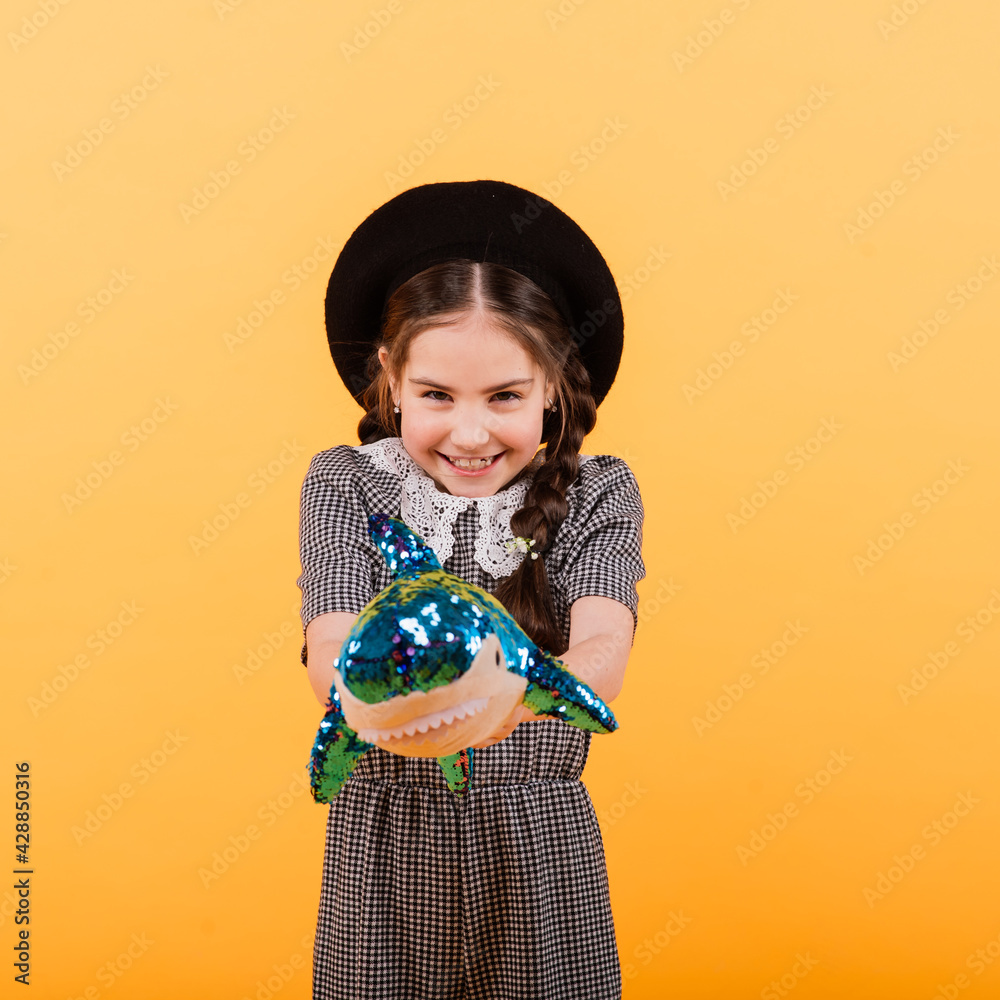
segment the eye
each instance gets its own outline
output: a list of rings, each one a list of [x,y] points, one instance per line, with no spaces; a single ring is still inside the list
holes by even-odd
[[[495,394],[493,398],[502,403],[508,403],[522,400],[522,395],[512,391],[502,391]],[[435,401],[446,401],[450,398],[447,393],[437,390],[430,390],[422,394],[422,398],[429,398]]]
[[[496,665],[500,667],[501,661],[499,650],[497,650],[495,655],[496,661]]]

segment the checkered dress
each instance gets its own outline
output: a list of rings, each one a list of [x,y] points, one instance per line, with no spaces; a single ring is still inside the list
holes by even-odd
[[[621,996],[621,983],[602,839],[592,803],[580,778],[588,755],[590,734],[555,720],[522,724],[500,743],[474,752],[472,789],[461,799],[451,793],[435,759],[398,757],[373,746],[330,805],[314,959],[314,1000],[610,1000]],[[358,613],[390,580],[388,569],[367,536],[366,516],[379,510],[399,517],[402,479],[376,466],[364,449],[342,445],[314,456],[303,484],[301,505],[302,623],[331,610]],[[636,584],[645,574],[640,548],[643,506],[634,476],[621,458],[582,455],[579,477],[567,493],[570,511],[545,559],[558,621],[568,643],[571,603],[583,595],[609,596],[637,612]],[[497,583],[473,558],[480,509],[474,503],[454,519],[454,549],[444,568],[493,593]]]

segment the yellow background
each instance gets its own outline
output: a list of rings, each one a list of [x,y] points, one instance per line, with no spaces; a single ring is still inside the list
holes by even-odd
[[[297,494],[311,454],[355,438],[360,410],[336,377],[323,335],[322,300],[332,258],[357,224],[399,189],[431,181],[495,177],[550,195],[600,246],[626,297],[626,347],[618,380],[583,451],[623,455],[637,474],[646,505],[641,621],[613,737],[594,739],[585,778],[602,821],[627,998],[909,998],[1000,995],[998,836],[998,356],[999,280],[986,262],[998,252],[997,11],[990,0],[622,2],[445,3],[435,0],[176,2],[17,0],[4,6],[0,63],[5,102],[0,268],[3,278],[3,730],[9,801],[15,760],[30,760],[34,795],[32,950],[35,997],[306,998],[326,813],[301,788],[319,710],[299,664]],[[245,340],[232,342],[239,325],[276,288],[285,297]],[[792,303],[753,341],[746,331],[783,290]],[[317,250],[328,256],[295,290],[283,276]],[[196,552],[191,542],[217,514],[225,528]],[[899,688],[936,653],[920,691]],[[89,474],[97,485],[79,504],[66,499]],[[100,651],[99,631],[122,614],[115,640]],[[5,955],[15,930],[1,889]]]

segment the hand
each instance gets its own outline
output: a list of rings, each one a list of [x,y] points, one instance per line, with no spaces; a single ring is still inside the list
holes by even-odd
[[[511,734],[520,722],[543,721],[549,717],[536,715],[523,704],[518,704],[507,718],[487,739],[480,743],[472,745],[474,749],[482,749],[499,742]]]

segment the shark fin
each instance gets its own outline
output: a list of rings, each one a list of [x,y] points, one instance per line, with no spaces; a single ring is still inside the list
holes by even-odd
[[[464,796],[471,786],[473,759],[474,749],[470,747],[451,755],[437,758],[450,790],[458,796]]]
[[[528,670],[528,683],[523,699],[523,704],[536,714],[549,716],[563,721],[580,729],[598,733],[609,733],[618,728],[618,724],[606,703],[566,668],[565,664],[549,652],[539,649],[534,656],[534,663]]]
[[[331,693],[331,706],[320,725],[310,758],[310,774],[311,788],[314,800],[319,803],[329,803],[339,792],[352,773],[358,761],[372,745],[358,738],[354,730],[348,727],[342,713],[339,697],[334,687]]]
[[[415,572],[419,573],[442,569],[441,563],[433,549],[400,520],[390,517],[383,513],[372,513],[368,519],[370,537],[382,555],[391,573],[393,581],[405,574]]]

